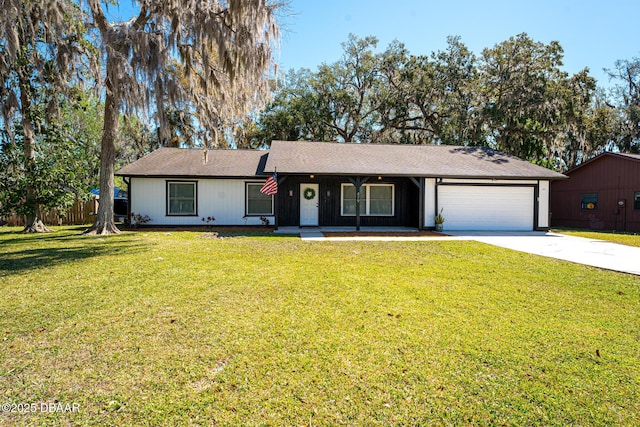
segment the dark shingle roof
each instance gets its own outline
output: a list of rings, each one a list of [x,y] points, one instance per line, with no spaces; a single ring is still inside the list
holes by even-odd
[[[273,141],[264,171],[269,172],[276,170],[283,173],[300,174],[383,175],[432,177],[513,178],[532,178],[549,179],[566,178],[561,174],[488,148],[439,145],[399,145],[336,143],[293,141]]]
[[[170,176],[174,177],[185,176],[218,177],[250,177],[262,175],[268,152],[261,150],[207,150],[207,161],[204,160],[204,149],[161,148],[118,170],[116,175],[125,176],[147,176],[151,177],[162,176]]]
[[[421,177],[528,179],[558,179],[566,176],[550,170],[488,148],[456,146],[361,144],[292,141],[273,141],[270,150],[208,150],[206,163],[203,149],[161,148],[117,171],[116,175],[125,176],[168,177],[246,177],[263,176],[276,170],[281,173],[301,174],[362,175],[412,176]]]

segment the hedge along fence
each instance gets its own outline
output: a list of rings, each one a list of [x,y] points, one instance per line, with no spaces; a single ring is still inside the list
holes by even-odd
[[[54,209],[47,211],[40,211],[40,217],[46,225],[79,225],[93,223],[95,214],[97,207],[97,201],[93,198],[85,202],[77,201],[68,209],[60,214],[58,210]],[[25,217],[21,215],[15,215],[0,217],[0,220],[5,222],[10,226],[25,226]]]

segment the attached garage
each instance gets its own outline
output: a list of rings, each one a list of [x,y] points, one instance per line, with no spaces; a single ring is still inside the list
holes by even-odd
[[[487,230],[510,231],[530,231],[534,229],[534,186],[480,185],[446,185],[440,184],[438,188],[438,210],[443,208],[443,214],[446,219],[445,226],[447,230]]]
[[[130,183],[130,211],[151,217],[150,225],[202,225],[207,217],[215,217],[215,225],[258,225],[267,220],[276,226],[362,226],[436,228],[435,220],[438,212],[443,208],[444,230],[510,230],[517,231],[546,230],[549,226],[549,185],[552,180],[567,178],[561,174],[489,148],[441,145],[342,143],[300,141],[272,141],[270,150],[200,150],[161,148],[118,171],[117,175],[127,177]],[[188,211],[171,212],[172,188],[190,187]],[[278,193],[265,198],[259,191],[268,176],[277,176]]]

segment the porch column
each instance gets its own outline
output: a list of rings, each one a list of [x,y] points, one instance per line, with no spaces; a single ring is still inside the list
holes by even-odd
[[[126,177],[126,175],[123,179],[123,180],[127,186],[127,224],[130,228],[131,226],[131,177]],[[97,208],[93,211],[97,213]],[[94,198],[94,202],[95,204],[95,200]]]
[[[356,230],[359,231],[360,229],[360,194],[361,186],[368,181],[369,177],[357,177],[353,178],[349,178],[349,181],[354,185],[356,192]]]
[[[410,177],[411,181],[417,186],[419,193],[419,216],[418,220],[419,220],[418,230],[424,230],[425,202],[425,182],[424,178],[418,178]]]

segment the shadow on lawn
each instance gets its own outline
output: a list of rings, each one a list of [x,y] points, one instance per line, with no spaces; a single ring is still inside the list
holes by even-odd
[[[2,248],[12,244],[25,244],[32,240],[33,242],[57,240],[61,241],[70,240],[75,240],[86,237],[83,233],[89,226],[69,226],[60,231],[54,229],[52,232],[44,233],[22,233],[22,228],[14,227],[15,231],[11,230],[0,230],[0,248]]]
[[[0,277],[17,274],[27,271],[49,266],[70,263],[103,255],[124,254],[143,251],[146,247],[131,236],[121,235],[108,237],[86,236],[79,234],[67,234],[61,235],[56,233],[36,235],[27,235],[16,232],[15,237],[0,240]]]

